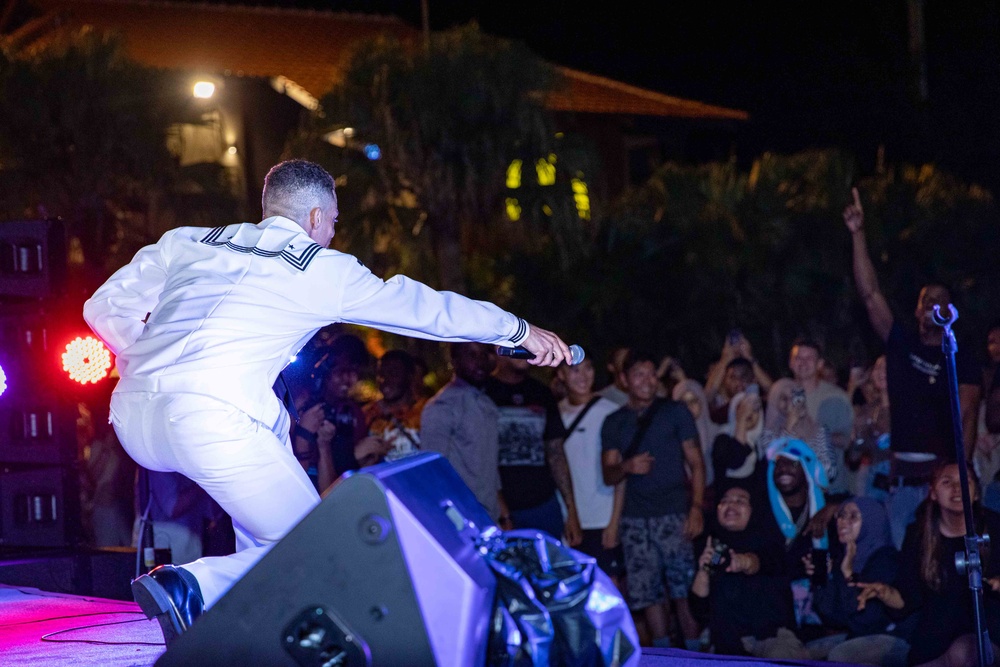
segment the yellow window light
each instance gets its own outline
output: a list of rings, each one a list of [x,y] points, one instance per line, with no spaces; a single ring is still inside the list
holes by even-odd
[[[520,187],[521,183],[522,160],[516,159],[512,161],[507,170],[506,179],[506,186],[510,189],[516,189]]]
[[[546,158],[541,158],[536,163],[536,171],[539,185],[544,186],[549,186],[554,185],[556,178],[556,166],[555,168],[556,157],[553,153]]]
[[[571,186],[578,215],[581,220],[590,220],[591,212],[589,198],[589,190],[585,181],[580,178],[575,178],[571,180]]]
[[[506,198],[506,212],[510,221],[518,221],[521,216],[521,208],[517,199],[515,198]]]

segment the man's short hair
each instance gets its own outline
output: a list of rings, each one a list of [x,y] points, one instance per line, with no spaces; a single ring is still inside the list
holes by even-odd
[[[817,340],[807,336],[800,336],[795,339],[789,349],[793,349],[796,347],[808,347],[816,350],[818,357],[823,358],[823,347]]]
[[[394,349],[386,352],[380,357],[379,362],[380,365],[386,362],[396,361],[401,363],[407,375],[412,377],[416,372],[416,363],[413,357],[407,351],[400,349]]]
[[[949,302],[953,302],[955,297],[955,293],[948,284],[940,280],[932,279],[924,282],[921,286],[921,290],[933,287],[936,287],[944,290],[948,296]]]
[[[655,369],[658,365],[658,360],[650,351],[631,348],[625,357],[622,367],[622,372],[627,374],[631,368],[641,363],[648,362],[652,363]]]
[[[346,365],[355,367],[360,370],[369,364],[370,356],[364,342],[358,337],[352,334],[344,333],[335,337],[328,346],[327,370],[337,367]]]
[[[609,350],[606,356],[606,364],[610,366],[614,366],[617,359],[623,353],[627,353],[629,349],[627,346],[620,345],[614,347]]]
[[[334,178],[322,166],[309,161],[298,159],[290,159],[279,163],[271,168],[265,178],[262,196],[262,207],[264,211],[281,208],[302,206],[302,200],[319,202],[328,197],[336,201]]]
[[[753,363],[744,357],[736,357],[728,362],[726,365],[725,370],[736,369],[748,380],[754,377]]]
[[[465,351],[471,347],[481,345],[482,343],[462,341],[453,341],[448,344],[449,360],[453,361]]]

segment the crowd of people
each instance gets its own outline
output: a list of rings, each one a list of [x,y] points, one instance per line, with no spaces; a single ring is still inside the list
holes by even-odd
[[[843,214],[854,244],[854,275],[873,327],[885,343],[883,353],[865,367],[838,369],[827,361],[821,343],[802,337],[789,346],[786,372],[773,376],[756,362],[751,342],[737,329],[731,332],[705,378],[690,377],[677,361],[624,345],[612,351],[604,364],[562,365],[547,377],[532,372],[525,361],[497,355],[492,347],[476,343],[450,344],[451,380],[430,397],[423,390],[418,361],[399,349],[384,354],[375,365],[379,399],[362,404],[354,398],[369,356],[361,340],[344,333],[323,348],[313,382],[297,399],[303,414],[294,432],[298,456],[321,492],[345,471],[427,450],[443,454],[501,527],[544,529],[597,560],[627,598],[645,644],[724,653],[886,665],[963,665],[977,661],[973,601],[967,578],[954,567],[954,554],[963,551],[966,529],[958,466],[967,467],[977,533],[987,532],[1000,511],[996,438],[1000,431],[1000,324],[987,334],[987,367],[977,369],[972,352],[960,349],[955,358],[965,461],[958,460],[942,329],[931,321],[934,305],[947,312],[951,296],[945,284],[925,284],[911,319],[896,319],[879,289],[863,237],[863,211],[857,199]],[[994,638],[1000,630],[1000,562],[988,546],[983,552],[986,623]],[[607,385],[595,387],[598,372],[606,371]]]
[[[860,664],[957,666],[976,664],[975,615],[967,578],[955,569],[954,554],[963,551],[966,531],[987,532],[1000,513],[1000,447],[1000,322],[987,334],[988,365],[980,369],[969,350],[960,349],[955,359],[961,424],[954,423],[942,329],[931,319],[936,307],[947,313],[952,297],[946,285],[931,282],[922,287],[912,319],[895,317],[879,287],[865,241],[863,208],[856,193],[843,218],[853,243],[853,276],[873,329],[884,342],[882,354],[864,367],[840,369],[830,364],[819,341],[800,337],[788,349],[787,368],[773,375],[757,364],[750,339],[734,328],[704,378],[692,377],[676,360],[653,355],[625,340],[603,363],[562,364],[548,377],[524,360],[496,354],[495,346],[470,342],[448,343],[451,377],[436,393],[425,390],[423,360],[397,348],[374,359],[361,339],[334,326],[319,331],[274,388],[293,409],[289,436],[297,460],[320,495],[347,472],[429,450],[443,455],[502,529],[539,528],[595,559],[627,598],[645,645],[774,658],[807,658]],[[983,548],[985,622],[992,637],[1000,637],[1000,549]],[[976,526],[966,527],[960,471],[967,471]],[[370,369],[378,389],[374,399],[360,400],[358,389]],[[602,371],[608,376],[603,388],[595,383]],[[960,429],[964,456],[954,442]]]

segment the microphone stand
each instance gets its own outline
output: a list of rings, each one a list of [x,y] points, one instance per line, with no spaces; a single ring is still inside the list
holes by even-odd
[[[980,547],[989,544],[989,535],[981,537],[976,533],[968,476],[963,435],[962,419],[955,359],[957,344],[951,326],[958,317],[958,312],[954,305],[949,305],[950,317],[942,316],[940,306],[934,305],[932,316],[934,323],[943,328],[942,347],[946,359],[956,453],[959,471],[966,527],[965,552],[954,555],[958,574],[966,574],[973,597],[979,667],[985,667],[994,663],[994,657],[988,629],[984,621],[983,583]]]

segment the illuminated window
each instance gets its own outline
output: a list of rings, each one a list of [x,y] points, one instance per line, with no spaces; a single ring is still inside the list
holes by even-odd
[[[586,183],[582,178],[582,173],[571,180],[571,186],[578,216],[583,220],[591,220],[591,213],[589,197],[589,191]]]
[[[582,172],[577,172],[576,176],[570,180],[570,188],[578,218],[585,221],[591,220],[591,208],[589,194],[589,189]],[[535,164],[537,184],[542,187],[547,187],[556,185],[557,175],[556,167],[557,157],[554,153],[546,157],[538,159]],[[515,159],[509,165],[506,174],[506,185],[509,190],[518,190],[522,184],[522,178],[523,160]],[[523,212],[518,198],[509,195],[505,202],[506,214],[509,220],[516,221],[521,220]],[[543,215],[551,217],[553,213],[552,205],[543,203],[540,210]],[[551,198],[551,194],[546,196]]]
[[[508,218],[512,221],[516,221],[520,219],[521,215],[521,208],[517,199],[515,198],[506,198],[506,211]]]
[[[555,184],[556,178],[556,154],[551,154],[546,158],[541,158],[536,163],[536,169],[538,184],[542,186],[550,186]]]
[[[522,160],[516,159],[508,167],[506,178],[506,187],[510,189],[516,189],[520,187],[521,183]]]

